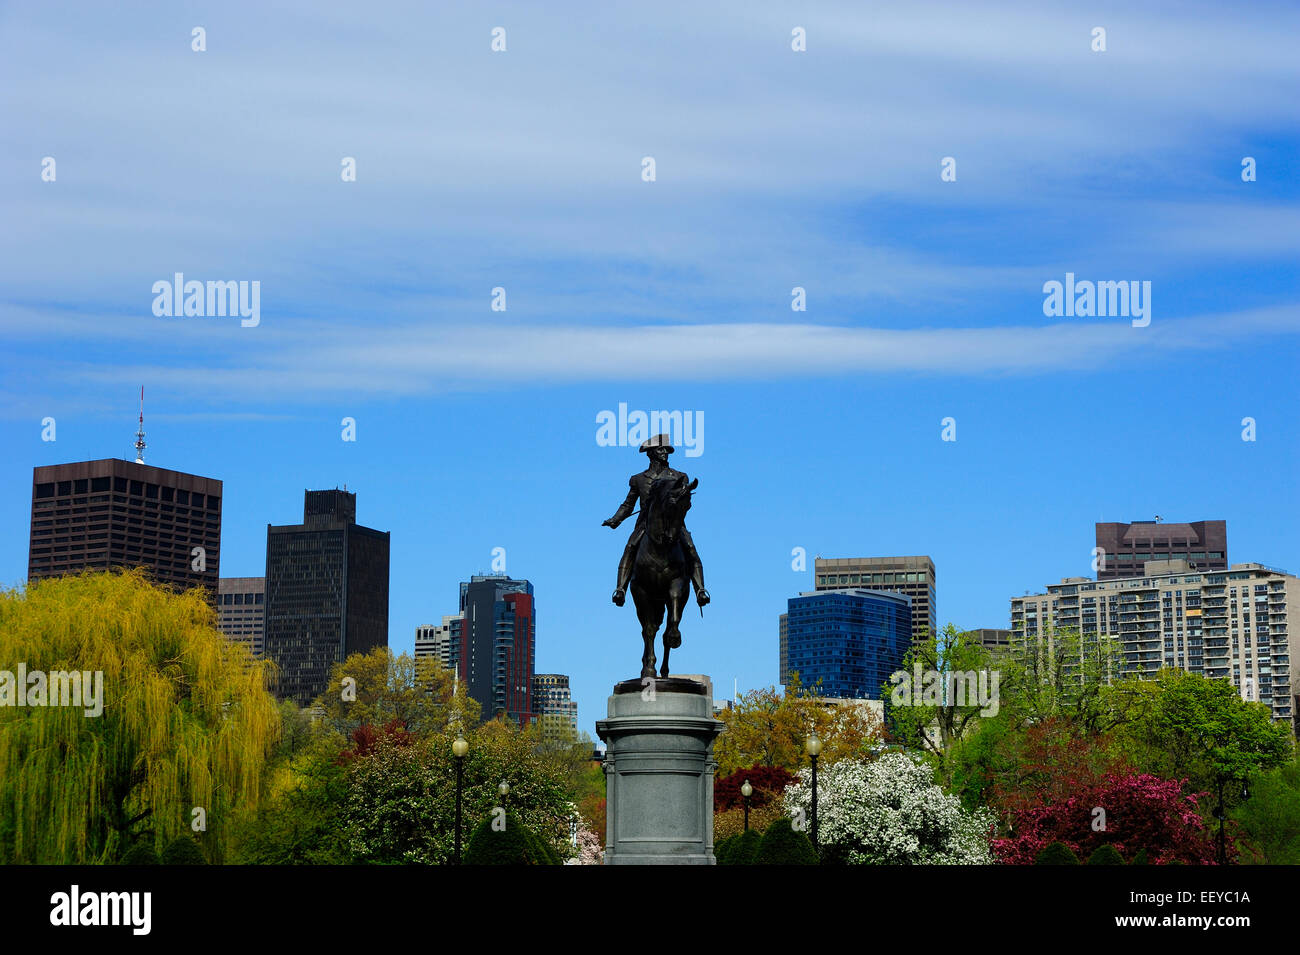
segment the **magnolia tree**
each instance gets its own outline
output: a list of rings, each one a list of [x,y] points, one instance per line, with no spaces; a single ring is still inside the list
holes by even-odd
[[[840,760],[825,767],[818,775],[818,839],[825,861],[854,864],[991,864],[993,859],[989,844],[993,817],[984,810],[969,812],[963,809],[958,798],[943,791],[934,781],[932,770],[912,757],[901,753],[885,753],[874,761]],[[784,793],[785,811],[795,820],[808,820],[811,815],[811,775],[804,769]]]
[[[580,822],[577,832],[577,855],[567,860],[566,864],[577,865],[602,865],[604,851],[598,835]]]

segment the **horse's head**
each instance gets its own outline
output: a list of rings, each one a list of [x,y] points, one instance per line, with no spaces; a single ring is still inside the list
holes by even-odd
[[[669,512],[677,514],[679,521],[684,520],[684,516],[691,506],[691,498],[693,490],[698,486],[698,479],[687,483],[684,475],[671,485],[667,494],[666,504]]]
[[[685,475],[672,481],[666,481],[655,485],[652,491],[648,516],[652,534],[670,544],[676,541],[678,533],[684,524],[684,518],[691,505],[691,494],[698,485],[698,479],[687,483]]]

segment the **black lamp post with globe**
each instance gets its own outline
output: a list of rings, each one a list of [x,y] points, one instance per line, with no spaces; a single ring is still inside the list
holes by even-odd
[[[822,741],[815,734],[809,736],[805,743],[805,750],[811,761],[811,840],[815,848],[819,847],[818,838],[818,757],[822,749]]]

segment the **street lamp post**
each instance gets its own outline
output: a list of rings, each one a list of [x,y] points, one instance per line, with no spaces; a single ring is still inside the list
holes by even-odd
[[[510,789],[509,783],[503,779],[498,786],[498,790],[501,796],[502,804],[502,809],[508,809],[507,802]]]
[[[463,737],[459,737],[452,743],[452,749],[456,765],[456,797],[455,820],[455,865],[461,865],[461,834],[463,778],[463,763],[469,747],[468,743]]]
[[[822,748],[822,742],[815,734],[809,736],[805,743],[805,749],[811,760],[811,786],[812,790],[811,811],[811,840],[815,848],[819,848],[818,837],[818,825],[817,810],[818,806],[817,769],[818,757]]]
[[[1226,811],[1223,799],[1225,783],[1221,781],[1218,787],[1218,804],[1213,814],[1218,819],[1219,827],[1217,841],[1217,860],[1220,865],[1227,865],[1225,825],[1226,817]],[[1247,784],[1243,782],[1240,796],[1243,801],[1249,798],[1250,794]]]
[[[743,783],[740,790],[743,798],[744,812],[744,831],[749,831],[749,800],[753,792],[753,788],[747,779]]]
[[[1218,864],[1226,865],[1225,817],[1224,798],[1224,781],[1220,780],[1218,784],[1218,804],[1214,812],[1218,820],[1217,855]]]

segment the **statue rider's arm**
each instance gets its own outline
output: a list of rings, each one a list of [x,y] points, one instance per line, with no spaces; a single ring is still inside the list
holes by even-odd
[[[611,518],[603,522],[603,526],[608,526],[615,528],[632,513],[638,501],[639,497],[634,478],[629,478],[629,492],[625,499]]]

